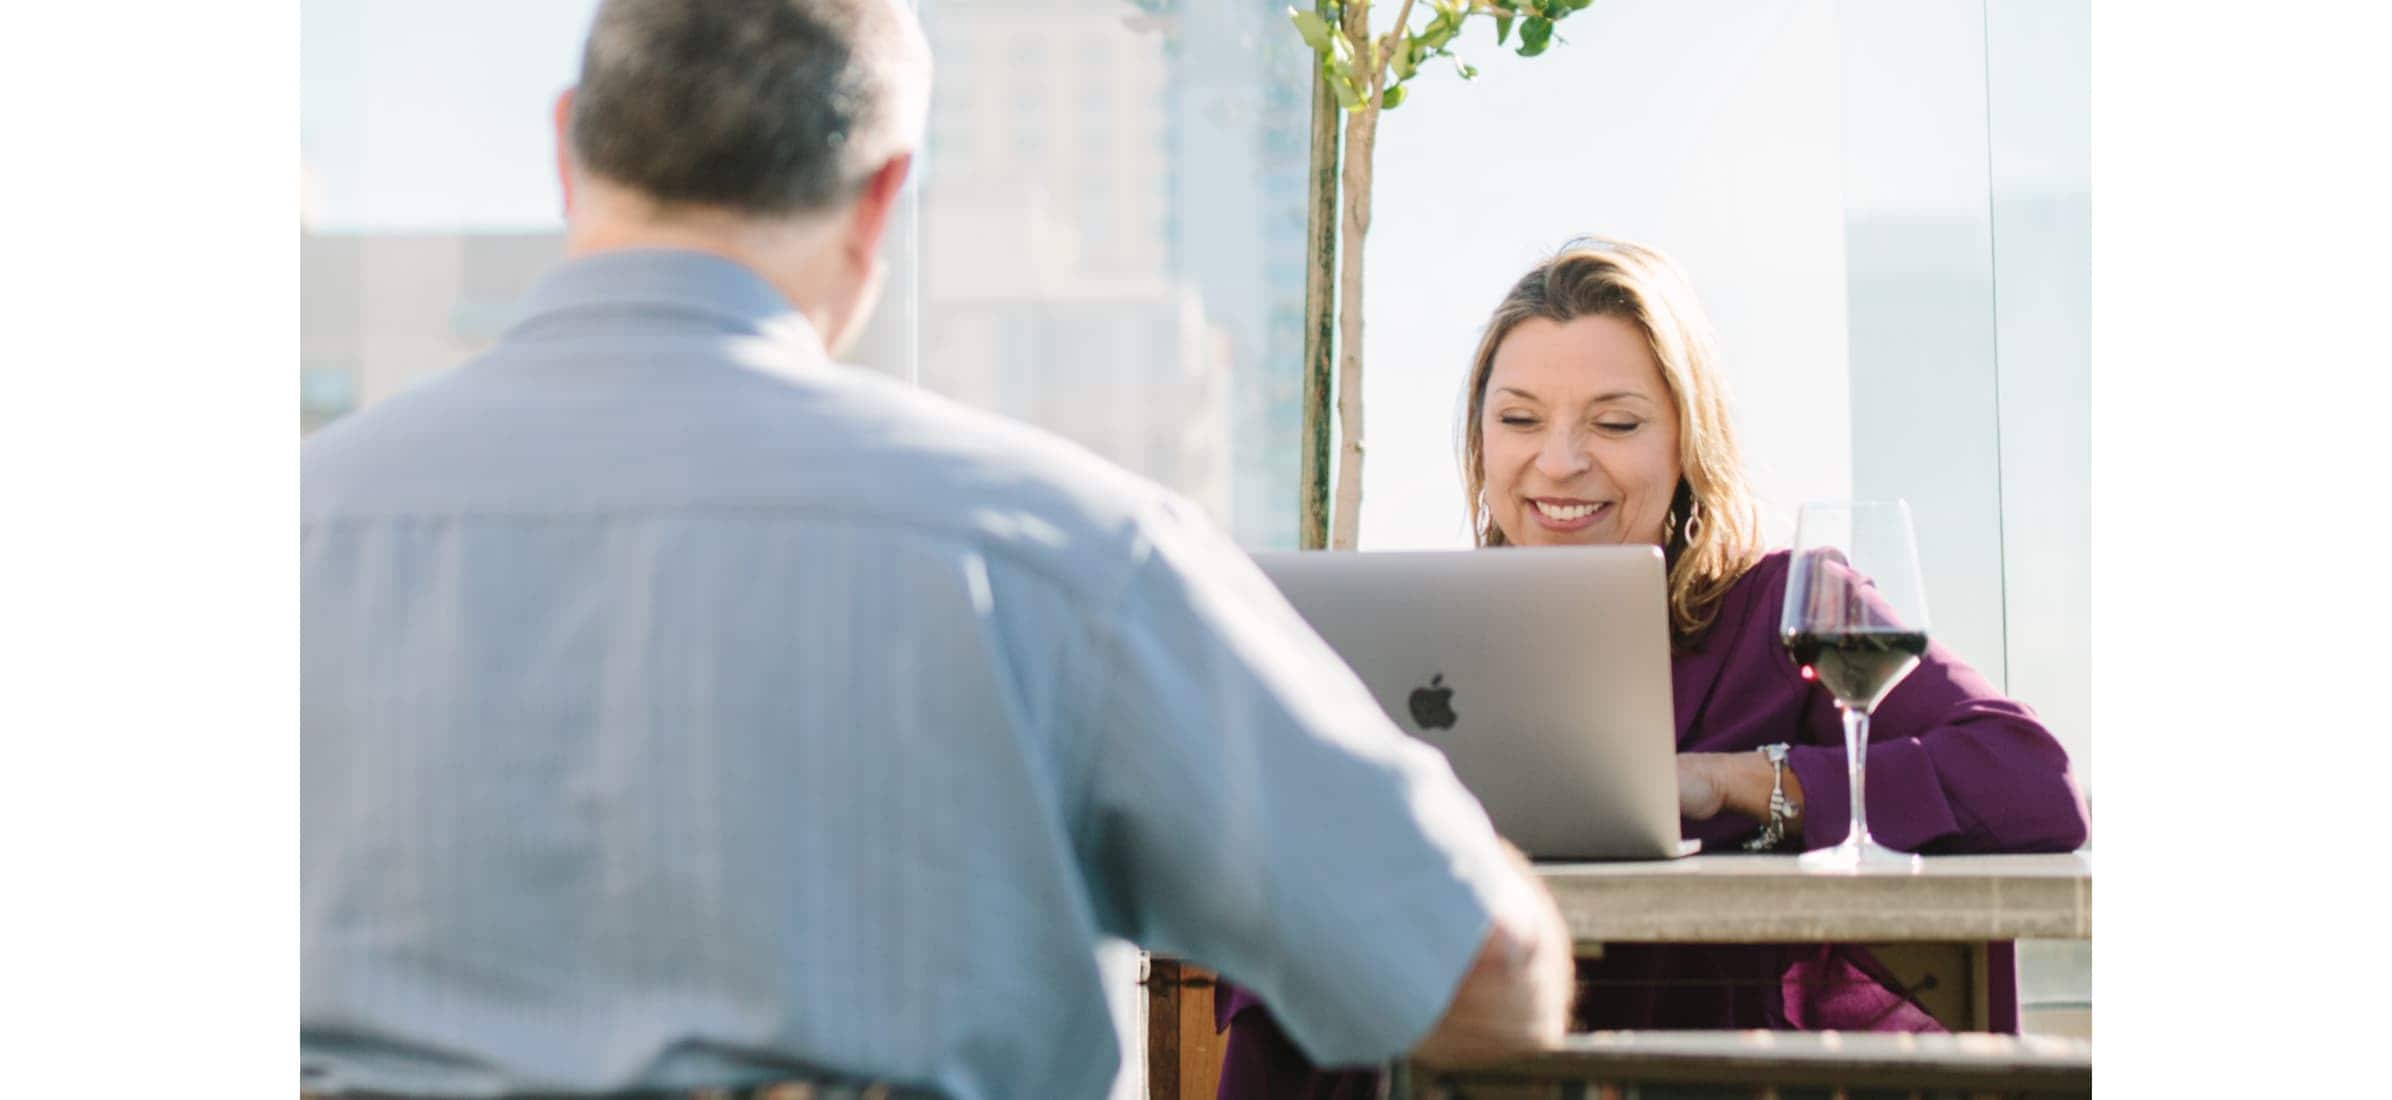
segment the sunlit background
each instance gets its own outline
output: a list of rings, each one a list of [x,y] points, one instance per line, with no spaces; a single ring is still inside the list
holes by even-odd
[[[1598,231],[1658,245],[1686,265],[1718,329],[1746,453],[1780,543],[1804,499],[1897,494],[1912,501],[1937,637],[2043,715],[2091,792],[2089,601],[2089,26],[2084,4],[2027,0],[1605,0],[1568,20],[1553,51],[1530,61],[1495,51],[1478,27],[1462,47],[1482,76],[1428,75],[1381,127],[1369,270],[1365,548],[1466,546],[1453,444],[1459,385],[1484,316],[1522,269],[1570,236]],[[927,150],[891,238],[891,295],[853,357],[858,364],[1057,431],[1194,499],[1250,549],[1295,545],[1309,68],[1278,0],[1184,0],[1152,15],[1123,0],[920,0],[939,69]],[[529,285],[562,255],[549,106],[571,79],[594,0],[304,0],[302,7],[302,432],[447,370],[497,339]],[[2089,991],[2082,945],[2026,945],[2027,1019],[2073,1030]]]

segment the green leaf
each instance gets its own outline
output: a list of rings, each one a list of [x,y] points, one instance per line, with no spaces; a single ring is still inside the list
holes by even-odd
[[[1400,84],[1385,89],[1380,100],[1382,109],[1394,109],[1404,101],[1407,91],[1406,87]]]
[[[1540,17],[1531,17],[1522,25],[1521,44],[1517,52],[1522,57],[1533,57],[1545,52],[1550,43],[1554,27],[1553,23]]]
[[[1458,58],[1453,58],[1457,73],[1462,80],[1467,81],[1474,80],[1478,74],[1478,70],[1474,66],[1464,63]]]
[[[1594,0],[1563,0],[1569,11],[1575,12],[1583,10],[1591,5]]]
[[[1337,94],[1341,104],[1350,110],[1360,103],[1361,99],[1351,66],[1333,57],[1322,57],[1321,62],[1321,72],[1323,78]]]
[[[1304,42],[1315,51],[1325,53],[1331,50],[1332,32],[1325,21],[1313,12],[1290,8],[1287,14]]]
[[[1457,15],[1450,18],[1441,11],[1424,29],[1419,35],[1413,37],[1412,41],[1432,48],[1441,48],[1458,34],[1461,28],[1461,17]]]
[[[1361,95],[1350,80],[1340,73],[1325,72],[1326,81],[1343,109],[1350,111],[1358,109],[1362,103]]]
[[[1498,47],[1506,44],[1513,24],[1513,15],[1506,14],[1495,17]]]
[[[1411,78],[1415,73],[1420,52],[1422,48],[1418,42],[1412,42],[1404,48],[1397,51],[1392,61],[1391,68],[1399,81]]]

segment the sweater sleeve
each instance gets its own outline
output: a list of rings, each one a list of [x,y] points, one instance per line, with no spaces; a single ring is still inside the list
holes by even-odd
[[[1866,787],[1869,825],[1877,840],[1896,849],[1932,853],[2047,852],[2079,848],[2088,838],[2088,812],[2071,776],[2066,751],[2026,705],[2006,698],[1982,675],[1941,644],[1931,644],[1917,667],[1892,689],[1871,718]],[[1826,689],[1795,676],[1790,662],[1777,662],[1804,695],[1803,742],[1791,750],[1788,761],[1804,792],[1805,848],[1825,847],[1842,841],[1849,829],[1849,794],[1841,716]]]

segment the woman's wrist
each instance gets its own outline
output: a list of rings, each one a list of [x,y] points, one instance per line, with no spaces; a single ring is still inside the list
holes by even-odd
[[[1763,752],[1755,751],[1714,754],[1710,762],[1715,778],[1724,794],[1723,809],[1762,822],[1767,821],[1775,771]]]
[[[1781,823],[1788,833],[1798,831],[1802,818],[1803,798],[1799,781],[1792,767],[1774,764],[1764,749],[1747,752],[1720,754],[1714,758],[1715,773],[1724,793],[1723,808],[1764,824],[1770,821],[1772,793],[1781,793],[1789,804],[1789,812]]]
[[[1801,832],[1807,801],[1790,755],[1782,765],[1777,766],[1780,773],[1777,780],[1781,784],[1782,794],[1788,805],[1784,826],[1789,835]]]
[[[1746,752],[1680,754],[1681,811],[1693,820],[1705,820],[1722,813],[1736,813],[1764,827],[1770,822],[1773,793],[1788,800],[1779,820],[1780,827],[1787,835],[1798,831],[1801,823],[1801,786],[1793,767],[1774,764],[1766,749]]]

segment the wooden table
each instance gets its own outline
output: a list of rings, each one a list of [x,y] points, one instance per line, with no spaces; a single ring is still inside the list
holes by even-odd
[[[2072,854],[1926,857],[1918,874],[1873,869],[1854,874],[1803,870],[1793,855],[1715,854],[1662,862],[1546,864],[1537,867],[1583,950],[1598,954],[1601,943],[1942,942],[2091,938],[2091,856]]]
[[[1993,943],[2026,939],[2089,939],[2091,935],[2091,858],[2089,854],[1956,856],[1926,857],[1920,872],[1866,871],[1856,874],[1806,871],[1790,856],[1721,853],[1660,862],[1541,864],[1537,871],[1555,897],[1582,956],[1599,956],[1607,943],[1865,943],[1932,1015],[1955,1030],[1984,1030],[1990,1022],[1988,948]],[[1150,1034],[1150,1095],[1209,1097],[1219,1051],[1210,1047],[1211,976],[1171,962],[1167,979],[1149,987],[1152,1020],[1173,1038]]]
[[[1599,956],[1606,943],[1864,943],[1935,1019],[1954,1031],[1984,1031],[1994,1024],[1990,945],[2023,939],[2089,939],[2091,935],[2091,856],[2082,852],[2065,854],[1926,857],[1917,873],[1879,868],[1852,873],[1805,870],[1792,855],[1713,854],[1660,862],[1539,865],[1539,874],[1553,894],[1582,956]]]

